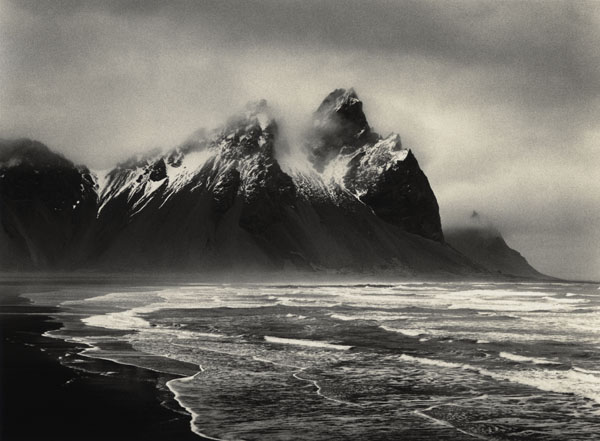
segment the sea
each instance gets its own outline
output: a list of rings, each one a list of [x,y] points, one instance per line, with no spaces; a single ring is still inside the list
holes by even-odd
[[[210,440],[600,440],[600,289],[598,284],[529,282],[410,282],[395,283],[217,284],[189,283],[91,286],[74,284],[26,295],[35,302],[60,306],[57,318],[64,326],[46,335],[77,343],[84,349],[75,357],[64,356],[63,364],[80,370],[88,359],[103,359],[175,375],[166,385],[190,420],[190,431]]]

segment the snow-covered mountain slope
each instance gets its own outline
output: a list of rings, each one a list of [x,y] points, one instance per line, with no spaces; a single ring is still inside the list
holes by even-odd
[[[446,247],[405,234],[405,218],[382,219],[376,212],[388,213],[382,208],[380,181],[382,175],[395,173],[411,154],[402,148],[397,134],[384,139],[371,131],[362,112],[362,104],[353,91],[336,92],[325,99],[315,114],[315,129],[307,135],[306,145],[289,147],[299,149],[292,160],[278,157],[275,144],[280,141],[277,126],[265,101],[250,104],[222,127],[209,133],[201,131],[180,146],[163,154],[156,152],[121,163],[113,170],[98,176],[98,254],[102,263],[125,266],[150,266],[211,267],[229,265],[279,268],[288,265],[305,268],[361,268],[398,266],[408,271],[412,268],[405,250],[438,247],[428,256],[442,255],[457,272],[464,263]],[[336,144],[321,168],[308,161],[313,148],[328,147],[327,141]],[[352,135],[351,130],[359,130],[362,134]],[[404,215],[413,209],[405,207]],[[308,156],[299,164],[306,151]],[[352,109],[347,110],[349,99]]]
[[[97,174],[98,190],[100,203],[99,218],[106,208],[120,200],[126,200],[128,208],[127,217],[134,217],[154,200],[159,200],[161,208],[174,196],[181,192],[191,192],[202,189],[211,191],[222,204],[232,186],[244,199],[249,201],[260,196],[271,178],[281,185],[277,193],[284,194],[294,190],[290,177],[282,173],[273,155],[274,141],[277,131],[276,123],[270,116],[265,101],[248,105],[245,111],[234,117],[223,127],[207,135],[203,132],[165,154],[157,152],[141,157],[135,157],[119,165],[111,171]]]

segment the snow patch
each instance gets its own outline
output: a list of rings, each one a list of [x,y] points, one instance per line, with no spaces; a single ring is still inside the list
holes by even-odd
[[[330,161],[323,171],[322,176],[324,182],[328,184],[336,184],[345,190],[344,178],[348,171],[348,166],[350,161],[354,155],[338,155],[337,157]]]
[[[91,174],[94,179],[96,186],[96,193],[100,199],[101,198],[108,185],[109,181],[109,174],[112,169],[105,169],[103,170],[91,170]]]
[[[262,130],[264,131],[268,126],[270,122],[270,120],[269,116],[265,113],[262,112],[257,114],[256,113],[256,117]]]

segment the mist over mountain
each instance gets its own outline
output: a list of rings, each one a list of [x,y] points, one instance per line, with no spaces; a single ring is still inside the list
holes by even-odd
[[[137,155],[109,170],[91,171],[50,151],[44,144],[26,139],[2,142],[0,157],[1,249],[0,268],[23,270],[99,270],[122,271],[145,270],[207,272],[254,271],[330,271],[359,272],[382,271],[401,276],[483,276],[497,273],[530,277],[541,276],[523,260],[519,260],[499,236],[503,246],[491,246],[485,241],[465,241],[463,236],[452,234],[449,246],[444,239],[436,197],[413,152],[403,146],[399,134],[381,136],[371,128],[355,90],[335,89],[317,108],[299,146],[286,139],[265,100],[252,103],[213,131],[198,130],[186,142],[170,150]]]
[[[464,226],[455,226],[445,229],[445,241],[473,261],[478,263],[492,273],[504,274],[534,278],[544,278],[548,277],[534,269],[519,252],[509,247],[499,230],[494,226],[492,222],[483,218],[477,211],[473,211],[469,219],[465,221]]]

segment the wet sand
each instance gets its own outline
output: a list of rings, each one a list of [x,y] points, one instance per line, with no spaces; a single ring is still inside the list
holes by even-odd
[[[190,416],[180,408],[164,385],[172,376],[101,360],[88,361],[85,370],[74,370],[62,365],[57,358],[84,348],[63,341],[41,336],[46,331],[59,328],[60,324],[49,317],[57,308],[35,306],[3,286],[0,293],[0,439],[7,441],[45,441],[49,440],[74,441],[121,441],[198,440],[202,439],[190,431]]]

